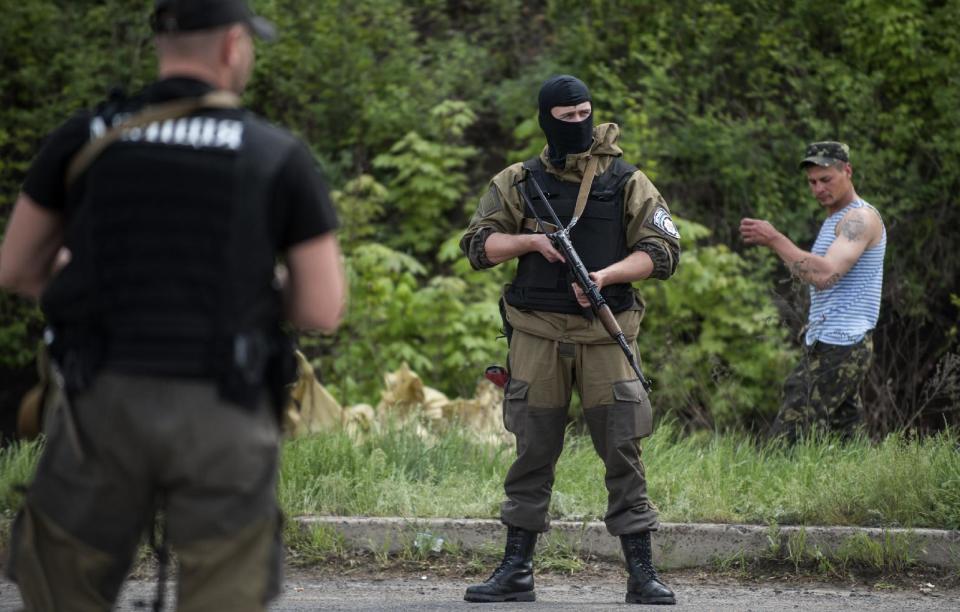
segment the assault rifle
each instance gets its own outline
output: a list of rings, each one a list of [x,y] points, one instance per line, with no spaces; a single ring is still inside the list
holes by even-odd
[[[594,281],[590,278],[589,273],[572,244],[570,232],[578,220],[576,214],[565,228],[531,172],[527,171],[525,177],[514,183],[519,195],[533,214],[539,228],[563,255],[567,265],[577,284],[589,300],[593,314],[599,317],[604,327],[611,337],[616,340],[645,390],[649,392],[653,385],[645,378],[620,326],[605,299]],[[552,218],[558,231],[547,232],[544,224],[521,184],[528,180]]]

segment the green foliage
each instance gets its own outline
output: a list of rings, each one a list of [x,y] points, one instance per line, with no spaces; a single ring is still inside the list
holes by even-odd
[[[895,533],[884,532],[880,539],[872,539],[867,534],[861,533],[851,537],[844,541],[837,554],[843,566],[856,564],[867,567],[876,571],[901,574],[916,564],[920,545],[908,535],[902,535]]]
[[[398,368],[404,361],[429,384],[452,395],[471,395],[484,366],[505,350],[490,331],[499,327],[499,313],[494,302],[472,301],[468,283],[457,277],[441,276],[425,279],[426,268],[412,257],[378,244],[368,243],[356,248],[347,264],[352,297],[348,316],[334,338],[325,340],[329,352],[318,360],[326,383],[341,402],[377,402],[382,385],[382,375]]]
[[[828,436],[806,438],[794,447],[758,444],[742,433],[683,435],[676,422],[667,421],[643,445],[650,494],[664,521],[799,525],[854,525],[883,527],[959,529],[960,523],[960,460],[958,432],[950,430],[923,439],[892,435],[876,446],[863,438],[844,443]],[[391,427],[359,440],[339,430],[285,442],[277,496],[288,515],[315,514],[370,516],[491,518],[498,515],[504,474],[514,457],[514,448],[477,443],[470,433],[454,427],[426,442],[413,427]],[[570,435],[558,464],[551,513],[556,519],[599,520],[606,513],[607,493],[603,485],[603,468],[587,436]],[[40,444],[30,443],[0,449],[0,513],[10,515],[20,501],[15,488],[29,479],[39,455]],[[309,534],[319,555],[331,552],[337,545],[326,533]],[[770,540],[782,556],[788,552],[778,529],[771,529]],[[795,540],[794,550],[797,555],[803,550]],[[902,549],[901,543],[887,550]]]
[[[422,69],[423,53],[415,46],[416,34],[410,22],[411,10],[398,0],[361,0],[357,2],[277,0],[263,6],[263,14],[275,21],[282,35],[276,43],[259,47],[257,71],[249,95],[253,107],[285,125],[293,127],[335,165],[335,171],[353,173],[367,169],[370,147],[383,148],[409,129],[422,108],[429,107],[432,94],[415,85],[428,77]]]
[[[348,515],[429,517],[488,516],[496,510],[502,491],[502,471],[510,458],[509,449],[476,444],[464,430],[453,428],[430,444],[424,442],[412,428],[391,427],[379,435],[357,440],[340,430],[287,442],[284,446],[278,496],[284,509],[289,514],[314,513]],[[468,499],[462,494],[466,489],[476,493]]]
[[[376,236],[377,228],[372,221],[383,214],[385,204],[387,200],[387,190],[370,175],[362,174],[347,182],[341,190],[336,190],[331,194],[342,226],[338,235],[345,253],[349,254],[355,247]]]
[[[283,528],[283,541],[289,552],[284,562],[296,567],[306,567],[313,566],[346,554],[346,544],[343,536],[330,526],[322,525],[303,526],[295,521],[286,521]]]
[[[5,367],[13,369],[23,367],[35,358],[35,343],[38,336],[38,331],[42,324],[42,315],[36,307],[28,304],[24,300],[5,294],[0,294],[0,347],[6,347],[0,354],[0,367]]]
[[[334,177],[348,178],[370,170],[371,161],[411,131],[417,131],[431,120],[429,110],[446,100],[473,100],[483,97],[488,79],[498,80],[497,66],[508,56],[495,53],[521,44],[511,37],[521,29],[508,16],[516,9],[517,0],[465,4],[392,0],[326,0],[305,2],[301,0],[277,0],[256,3],[263,14],[275,21],[282,36],[276,43],[259,46],[257,72],[248,95],[253,108],[292,128],[313,144]]]
[[[15,510],[21,504],[23,488],[31,481],[34,470],[43,446],[37,442],[20,442],[0,449],[0,516],[12,517]]]
[[[431,110],[427,127],[433,126],[435,141],[428,140],[415,131],[410,131],[390,148],[389,153],[381,154],[373,160],[374,168],[386,171],[392,175],[387,185],[389,201],[393,208],[388,216],[384,242],[392,247],[421,254],[434,252],[446,231],[445,217],[461,200],[467,189],[467,180],[462,171],[467,161],[477,153],[476,148],[456,145],[457,140],[462,140],[464,132],[475,120],[475,115],[465,103],[453,101],[445,101]]]
[[[23,177],[44,136],[77,108],[91,106],[114,85],[130,90],[145,81],[152,59],[152,52],[147,43],[147,4],[122,0],[63,2],[23,2],[0,0],[0,112],[0,229],[4,230]],[[39,312],[30,303],[0,293],[0,368],[20,368],[33,358],[41,324]]]
[[[930,399],[946,356],[956,353],[960,264],[952,229],[960,225],[960,125],[954,119],[959,103],[960,1],[776,0],[581,1],[258,0],[255,8],[276,22],[282,37],[273,44],[257,44],[257,68],[244,102],[307,140],[330,181],[342,223],[341,237],[351,274],[352,302],[346,327],[333,338],[309,338],[305,344],[342,401],[375,401],[380,375],[405,360],[431,385],[450,393],[469,392],[484,362],[503,358],[494,303],[513,265],[472,272],[457,248],[458,238],[490,176],[508,164],[536,154],[544,144],[536,119],[536,89],[550,74],[574,73],[591,85],[597,121],[621,124],[624,155],[653,179],[676,215],[686,219],[681,269],[668,283],[642,283],[649,307],[640,342],[647,367],[659,381],[656,407],[696,426],[761,428],[775,408],[780,379],[791,358],[793,335],[803,323],[806,294],[770,254],[743,247],[736,230],[741,216],[767,218],[803,248],[812,243],[821,213],[795,164],[806,141],[843,139],[852,146],[857,190],[883,213],[889,238],[881,320],[873,340],[878,352],[867,385],[869,423],[875,435],[906,425],[931,430],[960,419],[960,406],[946,394]],[[0,2],[0,228],[5,227],[16,193],[44,135],[76,109],[95,105],[114,84],[133,91],[152,78],[154,62],[146,18],[152,3],[132,0]],[[31,359],[41,323],[35,307],[4,294],[0,298],[0,368],[20,368]]]
[[[650,312],[670,315],[646,317],[638,342],[650,376],[656,379],[655,404],[682,413],[674,415],[699,426],[708,425],[725,428],[771,418],[779,406],[779,384],[785,374],[792,354],[786,349],[785,334],[766,282],[750,274],[750,263],[724,245],[699,246],[711,233],[703,225],[677,219],[685,247],[678,272],[666,283],[645,282],[640,286]]]

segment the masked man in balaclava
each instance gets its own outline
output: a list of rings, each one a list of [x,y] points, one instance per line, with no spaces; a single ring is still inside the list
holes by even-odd
[[[540,226],[518,190],[524,190],[543,221],[552,220],[528,177],[536,180],[564,226],[573,218],[582,182],[590,184],[586,203],[571,234],[572,242],[634,350],[644,308],[631,283],[653,279],[665,280],[674,273],[680,256],[680,238],[664,199],[644,173],[621,159],[618,125],[607,123],[593,127],[591,95],[585,84],[575,77],[563,75],[546,80],[539,93],[539,122],[548,142],[538,157],[507,167],[492,179],[459,245],[475,269],[485,269],[517,257],[519,261],[513,282],[506,287],[500,304],[508,343],[509,378],[505,388],[504,426],[517,437],[517,457],[504,479],[506,498],[501,507],[501,521],[508,527],[504,560],[485,583],[467,588],[465,600],[478,602],[535,601],[532,557],[538,535],[550,527],[548,511],[557,462],[563,446],[572,389],[576,387],[593,444],[605,466],[608,507],[604,518],[609,534],[620,537],[629,574],[627,603],[674,604],[674,593],[659,580],[653,565],[650,533],[658,528],[657,512],[649,500],[639,441],[652,433],[652,410],[648,396],[622,351],[590,309],[588,300],[572,281],[562,255],[546,235],[557,228]]]

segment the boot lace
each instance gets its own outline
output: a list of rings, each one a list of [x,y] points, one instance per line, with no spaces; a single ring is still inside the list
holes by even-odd
[[[652,552],[651,548],[645,540],[630,540],[629,545],[632,558],[631,560],[633,565],[650,579],[659,580],[658,574],[652,563]]]
[[[511,543],[510,547],[505,552],[504,557],[500,564],[493,572],[486,582],[493,582],[502,574],[506,572],[512,564],[511,560],[520,556],[521,546],[519,543]]]

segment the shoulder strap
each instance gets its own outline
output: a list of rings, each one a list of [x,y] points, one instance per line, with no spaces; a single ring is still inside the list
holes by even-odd
[[[585,208],[596,171],[598,163],[598,157],[595,155],[591,155],[587,162],[583,178],[582,179],[576,202],[573,216],[569,225],[575,224],[577,220],[582,214]]]
[[[599,159],[596,155],[591,155],[587,163],[577,196],[574,213],[569,225],[574,225],[585,209],[591,187],[595,177]],[[538,158],[533,158],[523,162],[523,167],[532,173],[543,164]],[[540,230],[533,221],[532,228],[535,232]],[[529,227],[526,223],[524,227]]]
[[[216,90],[201,97],[180,99],[161,104],[148,106],[119,124],[109,129],[101,136],[90,141],[74,155],[69,164],[65,178],[67,188],[92,164],[105,148],[117,141],[127,129],[142,127],[152,123],[182,117],[202,108],[239,108],[239,97],[231,92],[223,90]]]

